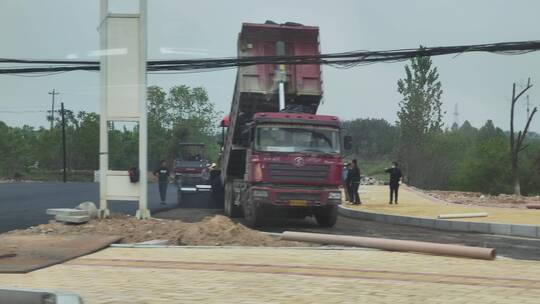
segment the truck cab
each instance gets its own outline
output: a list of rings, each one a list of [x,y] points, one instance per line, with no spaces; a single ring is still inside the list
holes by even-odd
[[[341,193],[340,189],[342,164],[341,151],[340,121],[335,116],[316,115],[300,113],[283,113],[256,113],[253,120],[248,161],[246,165],[247,180],[246,196],[251,200],[244,205],[244,213],[248,219],[259,216],[264,216],[264,213],[276,214],[289,214],[294,217],[315,216],[320,226],[334,226],[337,214],[337,206],[341,201]],[[281,208],[286,208],[285,212],[279,212]]]
[[[246,134],[243,143],[246,150],[244,178],[225,181],[225,213],[230,216],[239,216],[243,214],[249,224],[256,226],[263,218],[275,216],[301,218],[314,215],[320,226],[334,226],[337,216],[337,206],[341,201],[341,192],[339,188],[341,184],[342,161],[341,154],[341,124],[337,117],[302,113],[262,112],[254,115]]]

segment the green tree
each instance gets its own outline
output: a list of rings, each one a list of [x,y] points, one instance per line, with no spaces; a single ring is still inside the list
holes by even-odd
[[[393,126],[387,121],[383,119],[354,119],[356,120],[345,121],[343,126],[347,133],[353,140],[353,144],[352,153],[357,157],[364,159],[384,159],[388,158],[394,153],[397,146],[398,135],[398,131],[397,127]]]
[[[410,64],[405,66],[405,78],[398,80],[398,92],[402,95],[402,99],[399,104],[398,119],[397,123],[400,129],[400,135],[399,156],[406,175],[407,182],[414,184],[418,181],[422,174],[421,167],[424,163],[421,153],[420,146],[426,135],[431,132],[441,132],[443,124],[442,121],[442,105],[441,96],[443,92],[437,68],[432,65],[432,60],[428,57],[418,57],[411,59]]]
[[[505,137],[504,133],[500,128],[496,128],[494,125],[492,120],[487,120],[485,124],[478,131],[478,133],[477,138],[479,142],[482,142],[501,137],[503,138]]]
[[[529,139],[527,143],[530,146],[522,152],[520,170],[521,188],[523,195],[540,195],[540,139]]]
[[[74,168],[80,169],[95,170],[99,169],[99,129],[100,119],[98,113],[86,112],[79,112],[77,115],[78,123],[77,128],[71,138],[69,147],[73,150],[76,149],[77,158],[74,157],[72,152],[69,156],[73,157],[72,162],[73,169]],[[76,158],[77,164],[75,161]]]
[[[457,164],[456,170],[451,179],[453,189],[465,191],[474,191],[493,194],[508,193],[512,191],[511,182],[511,167],[510,167],[508,146],[505,138],[495,138],[478,144],[474,148],[470,153]]]
[[[206,144],[207,156],[211,159],[215,159],[219,149],[215,140],[215,136],[217,129],[217,122],[218,114],[213,103],[209,99],[208,95],[205,89],[200,87],[193,88],[183,85],[171,87],[167,95],[163,89],[156,86],[148,88],[148,102],[149,166],[157,166],[160,159],[174,159],[178,153],[178,144],[181,142],[200,142]]]
[[[442,105],[441,96],[443,92],[437,68],[433,66],[430,57],[419,57],[411,59],[410,65],[405,66],[406,78],[398,80],[398,91],[403,97],[400,103],[400,109],[398,112],[398,123],[401,129],[402,139],[409,141],[418,142],[422,139],[423,135],[431,131],[441,131],[443,126],[442,119]]]

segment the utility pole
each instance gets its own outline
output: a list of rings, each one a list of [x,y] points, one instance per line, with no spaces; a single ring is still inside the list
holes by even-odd
[[[51,117],[51,125],[50,129],[52,132],[52,130],[54,126],[54,111],[55,99],[55,95],[57,95],[61,94],[54,89],[53,88],[52,92],[48,92],[48,94],[52,95],[52,100]]]
[[[66,146],[65,127],[65,115],[64,104],[62,101],[61,106],[61,112],[62,132],[62,140],[63,160],[63,182],[66,183],[67,179],[66,157]]]

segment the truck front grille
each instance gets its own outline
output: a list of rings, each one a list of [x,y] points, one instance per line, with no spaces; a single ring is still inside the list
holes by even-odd
[[[329,166],[325,165],[306,165],[301,167],[297,167],[293,165],[289,164],[285,164],[269,163],[268,166],[269,177],[274,180],[291,181],[323,182],[327,180],[329,171]]]

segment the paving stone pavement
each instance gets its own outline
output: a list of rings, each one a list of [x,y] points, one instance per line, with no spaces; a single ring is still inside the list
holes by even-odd
[[[267,248],[257,247],[237,248],[179,247],[173,248],[111,248],[58,265],[26,274],[0,274],[0,287],[41,288],[80,294],[85,303],[394,303],[540,303],[540,263],[505,259],[489,261],[371,250],[296,248]]]
[[[349,208],[378,213],[419,217],[436,219],[438,215],[442,214],[465,213],[475,213],[484,212],[489,213],[487,217],[456,219],[452,219],[449,221],[484,222],[511,224],[540,225],[540,210],[530,210],[477,206],[462,205],[447,203],[428,198],[426,195],[422,195],[404,186],[399,188],[399,205],[388,205],[389,191],[388,186],[361,186],[359,193],[362,201],[362,205],[357,206],[346,203],[343,205]]]

